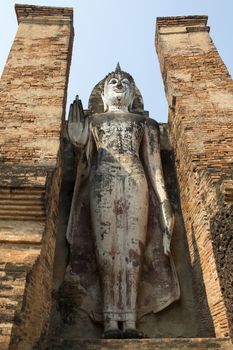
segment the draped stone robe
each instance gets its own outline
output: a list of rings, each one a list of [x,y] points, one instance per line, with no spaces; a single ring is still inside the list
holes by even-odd
[[[156,122],[139,114],[127,113],[102,113],[91,116],[90,121],[90,135],[87,150],[90,165],[89,176],[82,182],[82,174],[78,171],[67,235],[68,240],[71,245],[70,270],[76,274],[79,281],[80,301],[79,307],[84,310],[96,321],[103,319],[103,314],[109,314],[110,318],[120,321],[138,318],[152,311],[158,312],[179,298],[180,291],[177,277],[171,256],[166,256],[163,251],[162,232],[159,218],[160,214],[157,199],[152,187],[144,155],[145,147],[150,147],[152,151],[158,152],[158,143],[155,137],[151,137],[151,144],[146,146],[145,134],[156,135],[158,140],[158,128]]]

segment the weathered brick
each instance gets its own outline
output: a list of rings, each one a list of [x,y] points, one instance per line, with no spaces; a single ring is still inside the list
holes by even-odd
[[[200,317],[200,335],[207,336],[212,322],[217,336],[222,337],[233,332],[232,313],[233,277],[231,272],[232,258],[229,253],[227,256],[220,251],[222,237],[232,239],[233,234],[231,225],[227,224],[232,213],[231,205],[233,198],[233,174],[232,170],[233,150],[233,85],[232,80],[209,35],[209,29],[206,16],[191,16],[187,17],[178,17],[158,18],[157,25],[156,46],[160,62],[169,108],[169,120],[171,140],[176,156],[176,163],[182,209],[195,281],[197,303]],[[229,272],[227,277],[225,273],[221,273],[221,260],[224,265],[225,271]]]
[[[4,70],[0,84],[0,185],[0,270],[1,276],[0,295],[1,301],[0,320],[1,326],[0,343],[4,348],[19,349],[31,349],[34,345],[46,331],[50,314],[51,303],[52,273],[55,245],[55,239],[59,194],[61,178],[61,136],[64,124],[67,87],[73,39],[73,16],[72,9],[62,8],[41,7],[25,5],[16,5],[16,9],[19,25],[17,33]]]

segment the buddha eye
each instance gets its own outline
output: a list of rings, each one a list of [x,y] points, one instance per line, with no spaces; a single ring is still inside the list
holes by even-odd
[[[112,84],[117,84],[117,80],[113,78],[114,79],[111,79],[109,83]]]

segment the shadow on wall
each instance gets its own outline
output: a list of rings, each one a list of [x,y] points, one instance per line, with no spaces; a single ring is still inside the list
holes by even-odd
[[[230,328],[230,334],[233,339],[233,311],[232,307],[233,303],[233,204],[230,204],[223,207],[211,220],[211,231],[213,244],[213,248],[216,261],[217,265],[218,274],[220,281],[221,290],[224,296],[225,303],[227,311]]]
[[[196,242],[194,229],[192,225],[192,244],[194,253],[193,270],[194,287],[196,303],[199,317],[198,318],[199,321],[198,326],[198,333],[200,337],[215,337],[214,325],[212,319],[209,307],[208,305],[206,291],[203,276],[198,249],[197,243]]]
[[[174,155],[173,151],[165,149],[161,151],[162,155],[163,167],[166,183],[166,185],[174,212],[176,216],[176,221],[173,240],[172,243],[172,249],[175,263],[179,277],[181,289],[181,298],[178,303],[183,304],[179,311],[184,313],[183,318],[185,319],[192,329],[192,334],[187,334],[188,337],[214,337],[215,335],[214,327],[207,300],[203,276],[198,249],[193,230],[192,233],[192,242],[194,254],[193,264],[191,261],[183,217],[180,202],[180,191],[176,171]],[[186,275],[190,272],[190,276]]]
[[[176,220],[176,224],[179,231],[177,235],[175,229],[173,241],[173,245],[176,246],[174,258],[176,266],[183,265],[183,261],[187,261],[188,268],[186,274],[184,272],[182,277],[179,272],[185,267],[180,267],[177,269],[181,283],[181,298],[180,303],[182,300],[182,294],[186,295],[187,299],[191,299],[193,303],[189,303],[189,313],[192,309],[192,318],[186,322],[190,323],[194,319],[195,324],[193,330],[193,337],[215,337],[214,327],[209,307],[207,302],[207,298],[199,254],[194,232],[194,228],[192,228],[192,237],[187,237],[180,201],[180,190],[176,172],[175,159],[174,153],[169,141],[169,128],[165,123],[161,130],[162,132],[161,139],[163,148],[164,140],[166,145],[162,151],[163,168],[165,176],[166,185],[174,212],[177,213]],[[190,245],[192,245],[194,254],[193,261],[192,263],[187,240],[191,240]],[[182,243],[174,241],[178,238],[182,240]],[[191,276],[186,276],[189,270]],[[191,292],[193,297],[187,297]],[[192,283],[192,288],[187,284]],[[180,252],[176,250],[180,248]]]

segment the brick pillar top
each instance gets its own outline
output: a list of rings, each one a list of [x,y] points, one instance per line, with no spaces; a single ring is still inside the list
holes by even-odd
[[[38,6],[30,5],[16,4],[15,7],[16,12],[18,21],[18,23],[24,22],[28,22],[33,21],[34,23],[37,22],[45,24],[55,24],[55,22],[58,22],[58,24],[62,24],[62,22],[66,23],[69,22],[73,22],[73,10],[72,8],[62,7],[56,7]]]
[[[191,32],[209,32],[210,28],[211,27],[207,26],[208,16],[204,15],[196,15],[194,16],[187,16],[165,17],[157,17],[156,24],[156,36],[158,36],[158,32],[160,34],[175,34]]]
[[[206,26],[208,20],[208,16],[204,15],[197,15],[193,16],[183,16],[161,17],[157,17],[156,25],[158,28],[163,27],[183,26]]]

